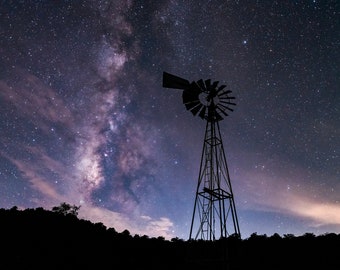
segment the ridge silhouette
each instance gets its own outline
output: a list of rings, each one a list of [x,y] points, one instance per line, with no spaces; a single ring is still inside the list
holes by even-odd
[[[131,235],[128,230],[119,233],[113,228],[108,228],[101,223],[95,223],[77,218],[77,207],[73,206],[66,211],[60,211],[61,207],[55,207],[53,212],[42,208],[20,210],[16,207],[9,209],[0,209],[0,232],[2,247],[0,264],[2,269],[78,269],[82,268],[91,269],[127,269],[133,267],[137,269],[184,269],[184,267],[195,267],[195,269],[211,269],[215,268],[232,269],[340,269],[339,250],[340,234],[330,233],[317,236],[311,233],[307,233],[301,236],[272,234],[272,236],[252,234],[249,238],[243,239],[233,236],[215,241],[193,240],[184,240],[177,238],[166,240],[162,237],[152,238],[146,235]]]

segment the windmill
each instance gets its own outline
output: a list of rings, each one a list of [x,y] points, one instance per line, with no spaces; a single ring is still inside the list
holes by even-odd
[[[211,82],[211,79],[190,82],[187,80],[163,71],[163,87],[167,88],[182,89],[182,99],[185,106],[194,116],[198,116],[202,119],[206,121],[206,127],[196,192],[189,239],[215,240],[233,235],[240,237],[240,232],[232,188],[219,125],[219,121],[223,120],[229,113],[233,111],[232,106],[236,105],[234,102],[235,97],[230,96],[232,90],[226,90],[226,85],[222,85],[218,86],[218,81]]]

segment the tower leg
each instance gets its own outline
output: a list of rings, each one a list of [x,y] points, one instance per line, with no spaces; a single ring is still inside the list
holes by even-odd
[[[231,235],[235,235],[240,238],[240,233],[238,221],[232,188],[226,159],[218,121],[207,121],[202,153],[197,187],[195,199],[189,239],[216,240],[227,237]]]

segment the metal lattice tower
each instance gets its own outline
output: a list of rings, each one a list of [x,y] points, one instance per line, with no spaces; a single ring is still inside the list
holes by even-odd
[[[194,116],[197,115],[206,121],[206,126],[197,187],[194,205],[194,209],[191,223],[189,239],[216,240],[233,235],[240,237],[240,232],[232,188],[226,159],[219,125],[219,121],[223,120],[222,116],[227,116],[227,110],[232,111],[231,105],[236,105],[232,100],[236,98],[230,96],[231,90],[223,90],[227,85],[222,85],[218,87],[218,81],[211,83],[210,79],[204,81],[190,82],[174,75],[164,72],[163,75],[163,87],[180,89],[184,90],[182,96],[184,104],[187,110],[191,111]]]
[[[228,168],[219,126],[219,123],[215,121],[207,121],[199,174],[195,200],[194,209],[190,231],[190,239],[216,240],[223,237],[225,238],[232,234],[240,235],[239,226]]]

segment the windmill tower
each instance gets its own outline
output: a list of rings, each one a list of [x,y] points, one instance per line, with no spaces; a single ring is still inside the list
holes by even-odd
[[[185,106],[194,116],[198,115],[201,119],[206,120],[206,127],[198,179],[189,239],[216,240],[233,235],[240,237],[240,233],[234,198],[222,140],[219,123],[227,115],[227,111],[234,111],[230,106],[237,105],[232,101],[236,98],[229,95],[232,90],[225,90],[226,85],[218,86],[218,81],[213,82],[209,79],[204,81],[202,79],[190,83],[189,81],[166,72],[163,72],[163,87],[168,88],[182,89],[182,99]]]

